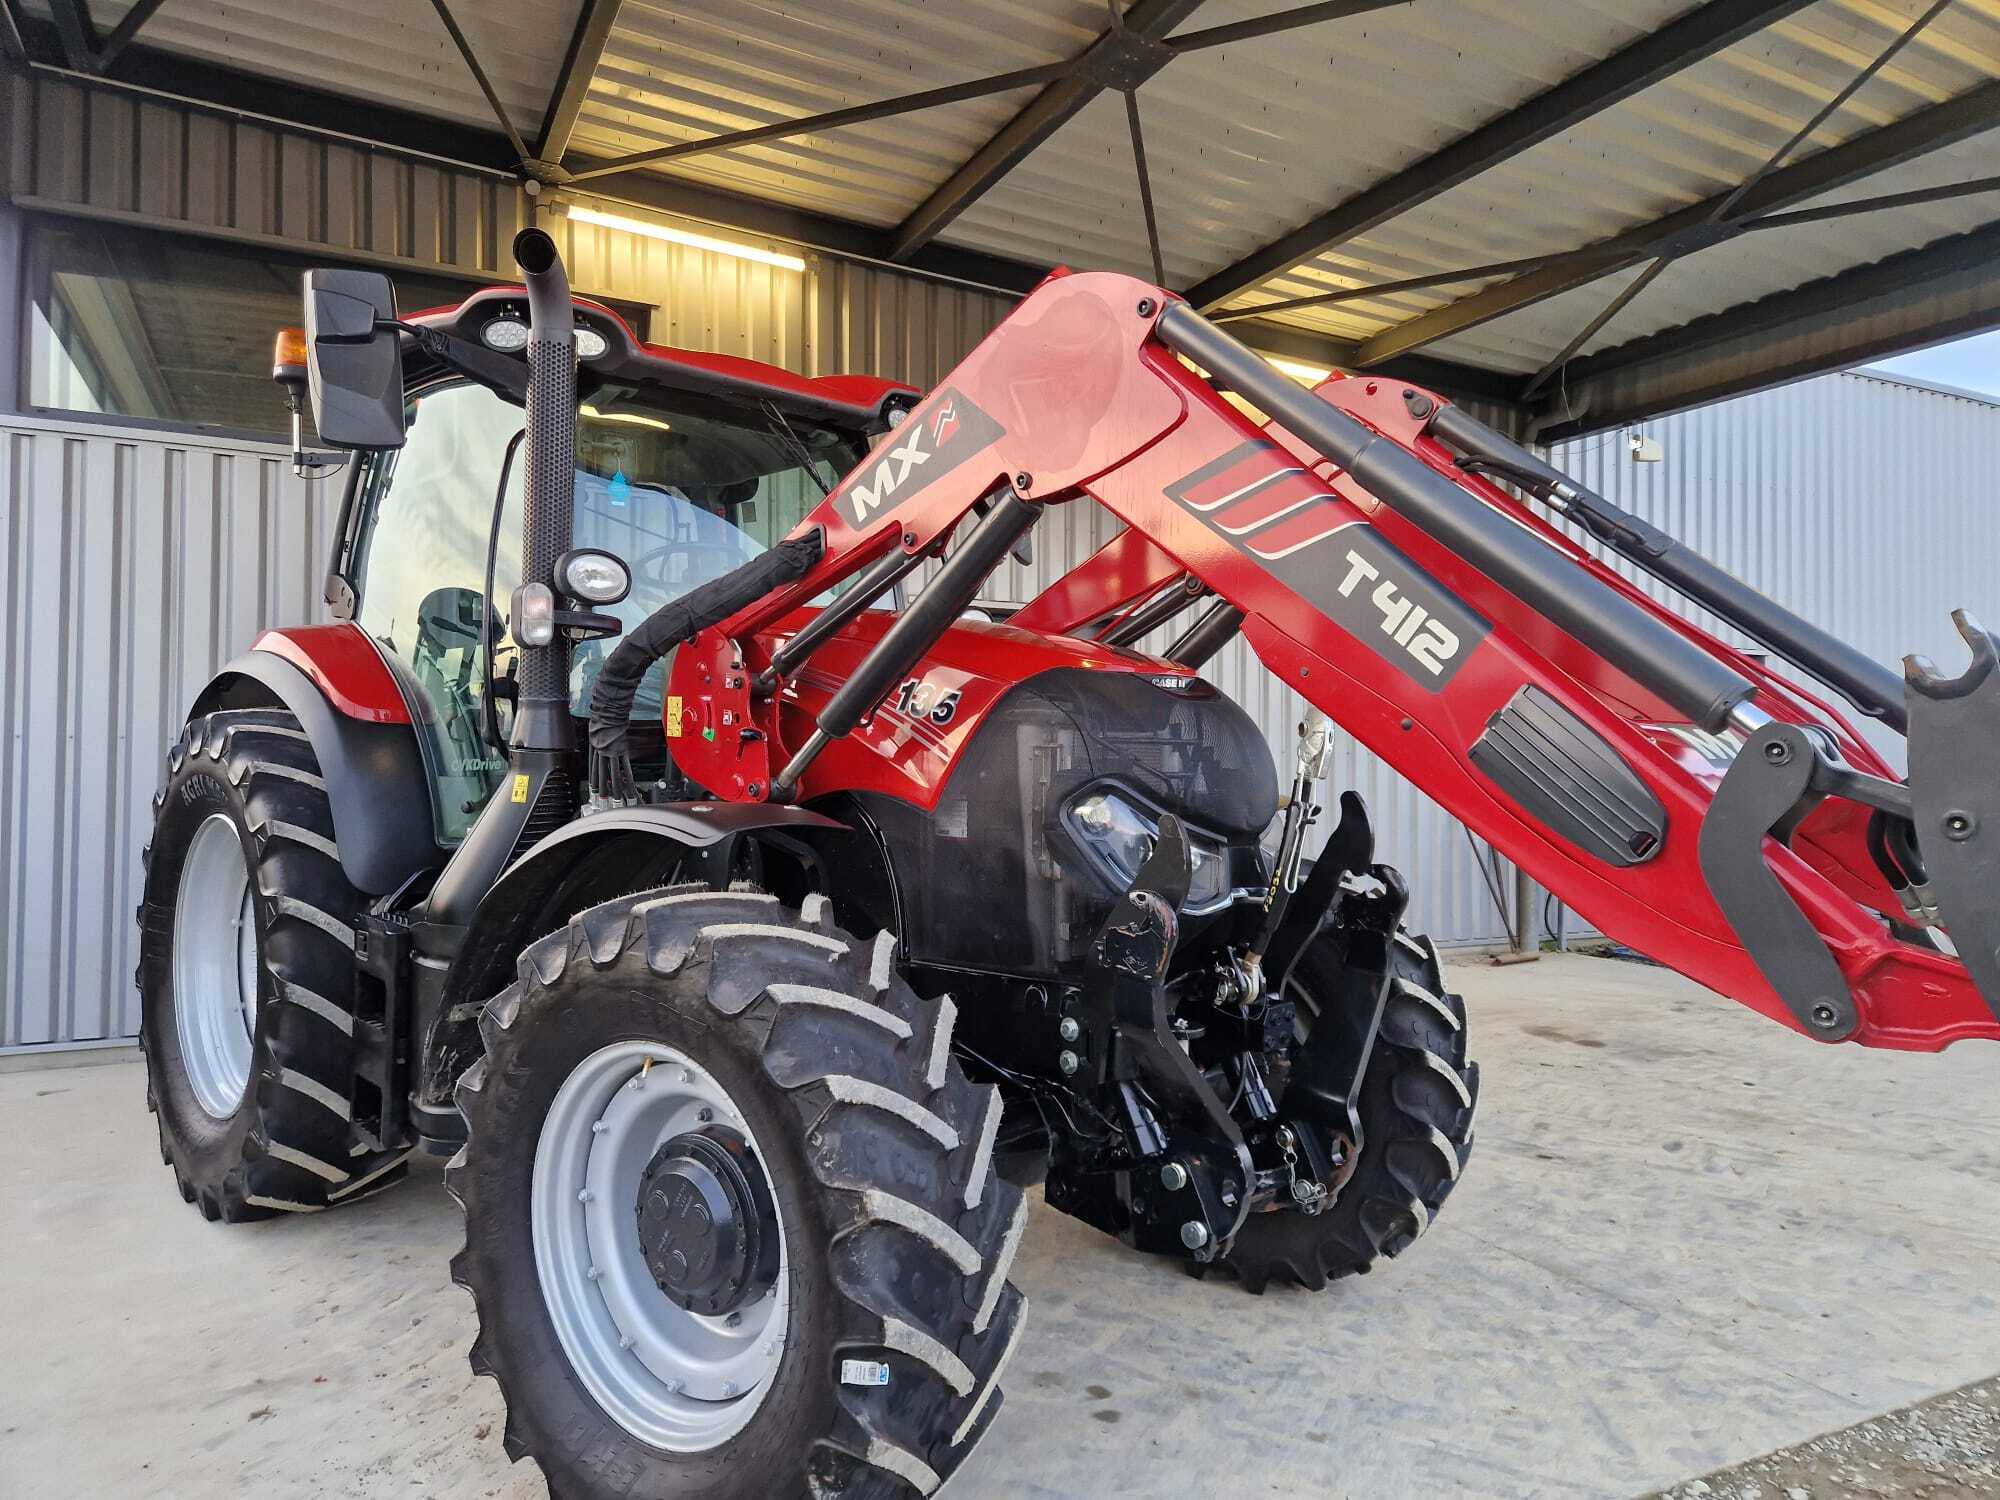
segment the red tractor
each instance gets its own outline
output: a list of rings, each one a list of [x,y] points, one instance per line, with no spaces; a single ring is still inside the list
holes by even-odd
[[[1025,1225],[1023,1186],[1131,1246],[1240,1279],[1319,1287],[1405,1249],[1435,1218],[1469,1158],[1479,1083],[1465,1017],[1350,792],[1317,860],[1304,860],[1328,724],[1305,725],[1288,799],[1253,721],[1196,673],[1239,632],[1266,666],[1604,931],[1817,1040],[1925,1050],[2000,1033],[2000,692],[1994,639],[1960,616],[1974,665],[1955,680],[1913,660],[1903,682],[1426,391],[1368,377],[1301,389],[1162,289],[1118,275],[1052,275],[933,392],[642,346],[608,310],[571,298],[552,240],[531,229],[514,246],[526,284],[404,319],[379,275],[311,272],[304,337],[278,370],[329,444],[352,451],[326,596],[339,623],[269,632],[202,691],[169,758],[149,854],[140,974],[151,1101],[181,1194],[213,1220],[321,1210],[389,1186],[413,1149],[447,1153],[468,1236],[452,1267],[479,1307],[471,1364],[503,1387],[508,1455],[535,1457],[557,1498],[891,1496],[935,1491],[990,1425],[1026,1310],[1007,1276]],[[1824,700],[1661,609],[1528,509],[1524,494],[1651,570],[1910,742],[1906,782]],[[1127,523],[1121,535],[1002,623],[968,616],[984,581],[1050,507],[1090,496]]]

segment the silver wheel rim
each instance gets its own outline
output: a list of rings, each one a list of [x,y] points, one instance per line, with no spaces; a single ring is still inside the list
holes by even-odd
[[[182,868],[176,903],[173,939],[173,999],[180,1054],[191,1090],[203,1111],[217,1120],[229,1119],[240,1106],[250,1080],[260,967],[253,892],[236,825],[227,813],[208,816],[196,831]]]
[[[710,1450],[737,1435],[761,1406],[783,1357],[790,1296],[783,1216],[779,1215],[780,1262],[775,1287],[760,1300],[726,1317],[706,1317],[681,1309],[658,1288],[642,1254],[636,1220],[639,1181],[648,1162],[667,1139],[718,1121],[741,1132],[760,1161],[766,1160],[742,1114],[719,1083],[690,1058],[662,1044],[632,1041],[604,1047],[580,1063],[561,1086],[545,1117],[536,1150],[531,1189],[531,1228],[539,1281],[557,1336],[572,1367],[604,1411],[631,1435],[660,1449],[684,1453]]]

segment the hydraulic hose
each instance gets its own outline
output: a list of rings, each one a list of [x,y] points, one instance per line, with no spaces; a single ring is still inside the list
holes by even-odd
[[[1893,670],[1786,608],[1664,532],[1587,488],[1456,406],[1444,405],[1433,415],[1429,431],[1454,452],[1491,465],[1624,558],[1723,619],[1794,666],[1830,686],[1858,711],[1904,734],[1908,721],[1902,681]]]

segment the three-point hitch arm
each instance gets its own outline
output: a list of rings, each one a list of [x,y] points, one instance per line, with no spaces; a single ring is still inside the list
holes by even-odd
[[[1905,695],[1891,674],[1424,390],[1363,375],[1305,390],[1166,292],[1122,275],[1054,275],[981,343],[793,533],[822,539],[820,558],[798,577],[708,629],[676,658],[675,687],[713,696],[756,733],[685,747],[688,773],[723,796],[801,798],[838,786],[835,748],[926,652],[1047,506],[1092,497],[1130,528],[1012,617],[1020,629],[1075,634],[1206,608],[1173,650],[1196,664],[1238,630],[1266,667],[1607,934],[1815,1038],[1920,1050],[2000,1033],[2000,784],[1989,759],[2000,740],[2000,675],[1994,638],[1963,622],[1975,666],[1957,680],[1912,663]],[[1910,740],[1913,777],[1905,784],[1831,706],[1646,597],[1487,476],[1503,477],[1709,608]],[[937,574],[813,718],[784,687],[803,661],[872,597],[949,545]],[[824,590],[860,574],[857,585],[802,629],[772,629]],[[1225,388],[1269,416],[1261,426],[1222,398]]]

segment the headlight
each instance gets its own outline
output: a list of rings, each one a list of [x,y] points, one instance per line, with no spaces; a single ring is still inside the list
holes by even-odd
[[[489,321],[481,330],[481,340],[489,347],[497,350],[512,351],[524,349],[529,339],[529,329],[526,323],[516,318],[502,316]]]
[[[595,359],[605,354],[608,348],[608,343],[604,335],[597,330],[584,326],[577,326],[574,331],[574,341],[578,358],[586,360]]]
[[[1157,818],[1112,792],[1093,791],[1071,804],[1067,814],[1073,830],[1128,887],[1152,852],[1158,829]],[[1190,834],[1192,877],[1183,910],[1196,911],[1214,906],[1228,895],[1228,857],[1223,847]]]
[[[554,576],[564,595],[595,605],[607,605],[619,602],[629,593],[631,582],[629,571],[623,561],[611,553],[596,549],[575,549],[566,553],[558,560]]]

